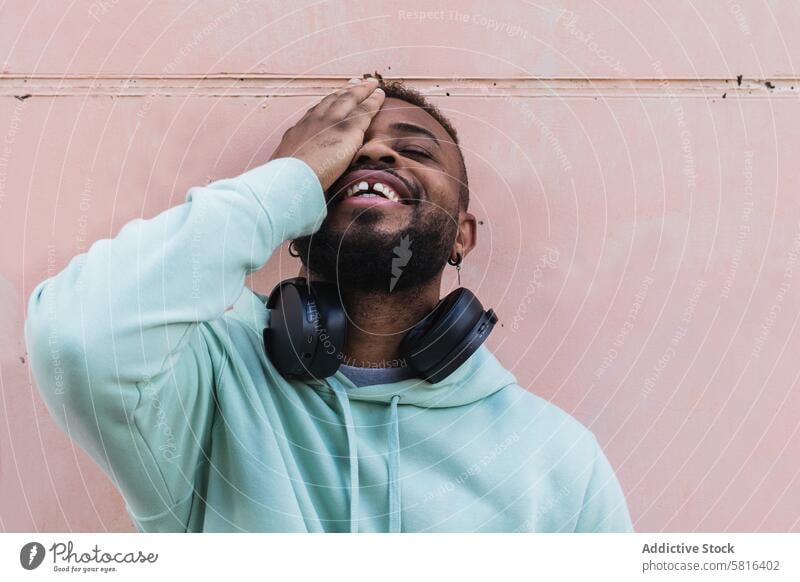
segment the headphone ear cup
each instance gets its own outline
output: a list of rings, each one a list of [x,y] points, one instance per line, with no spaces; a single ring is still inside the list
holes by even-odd
[[[318,321],[318,341],[317,350],[309,368],[312,377],[319,379],[331,376],[338,370],[342,359],[342,352],[346,336],[347,321],[345,313],[340,300],[339,290],[335,284],[324,282],[311,282],[311,293],[316,304],[319,316]]]
[[[285,377],[311,378],[323,378],[331,375],[338,370],[346,329],[346,321],[335,286],[327,283],[315,282],[308,283],[305,278],[299,277],[281,281],[269,295],[266,306],[269,310],[269,323],[263,334],[265,352],[276,369]]]
[[[269,311],[269,323],[263,334],[265,351],[268,358],[279,372],[286,377],[298,377],[304,374],[306,364],[311,362],[317,348],[317,339],[315,320],[315,307],[309,295],[304,278],[286,279],[276,285],[270,294],[266,304]]]
[[[498,320],[493,310],[485,311],[475,295],[466,288],[460,288],[453,291],[440,301],[431,313],[407,333],[400,345],[401,354],[418,375],[433,383],[443,380],[464,363],[486,339]]]

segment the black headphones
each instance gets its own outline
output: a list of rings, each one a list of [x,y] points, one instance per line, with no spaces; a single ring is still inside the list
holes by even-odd
[[[347,319],[339,298],[339,292],[336,284],[297,277],[282,281],[271,292],[266,304],[270,315],[268,327],[262,332],[267,356],[282,375],[289,378],[325,378],[333,375],[339,368],[347,327]],[[476,297],[468,289],[461,287],[451,292],[437,304],[433,311],[406,333],[400,345],[400,353],[417,375],[433,383],[443,380],[469,358],[487,338],[498,319],[492,308],[486,312]]]

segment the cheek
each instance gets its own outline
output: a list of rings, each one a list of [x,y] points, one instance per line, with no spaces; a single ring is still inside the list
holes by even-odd
[[[449,176],[440,172],[426,171],[424,186],[427,194],[427,200],[426,205],[446,212],[451,215],[458,208],[459,188],[458,182]]]

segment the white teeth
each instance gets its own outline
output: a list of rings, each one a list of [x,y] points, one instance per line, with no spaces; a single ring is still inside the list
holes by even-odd
[[[368,181],[362,181],[357,184],[353,185],[346,190],[345,196],[347,198],[358,195],[359,196],[364,196],[373,197],[382,195],[386,198],[394,202],[400,202],[400,197],[388,186],[382,183],[376,183],[370,188]]]

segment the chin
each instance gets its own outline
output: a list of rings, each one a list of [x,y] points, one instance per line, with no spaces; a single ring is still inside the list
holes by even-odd
[[[411,222],[412,215],[408,214],[403,215],[387,212],[379,207],[365,208],[347,208],[339,205],[328,217],[328,224],[322,226],[346,235],[356,230],[368,232],[379,230],[384,233],[398,232],[408,227]]]
[[[441,272],[445,265],[458,229],[451,220],[440,213],[389,212],[369,207],[353,214],[338,206],[326,219],[317,233],[296,239],[296,247],[307,269],[329,281],[339,283],[343,288],[358,289],[369,292],[395,293],[423,285]],[[402,273],[398,278],[394,273],[401,262]]]

